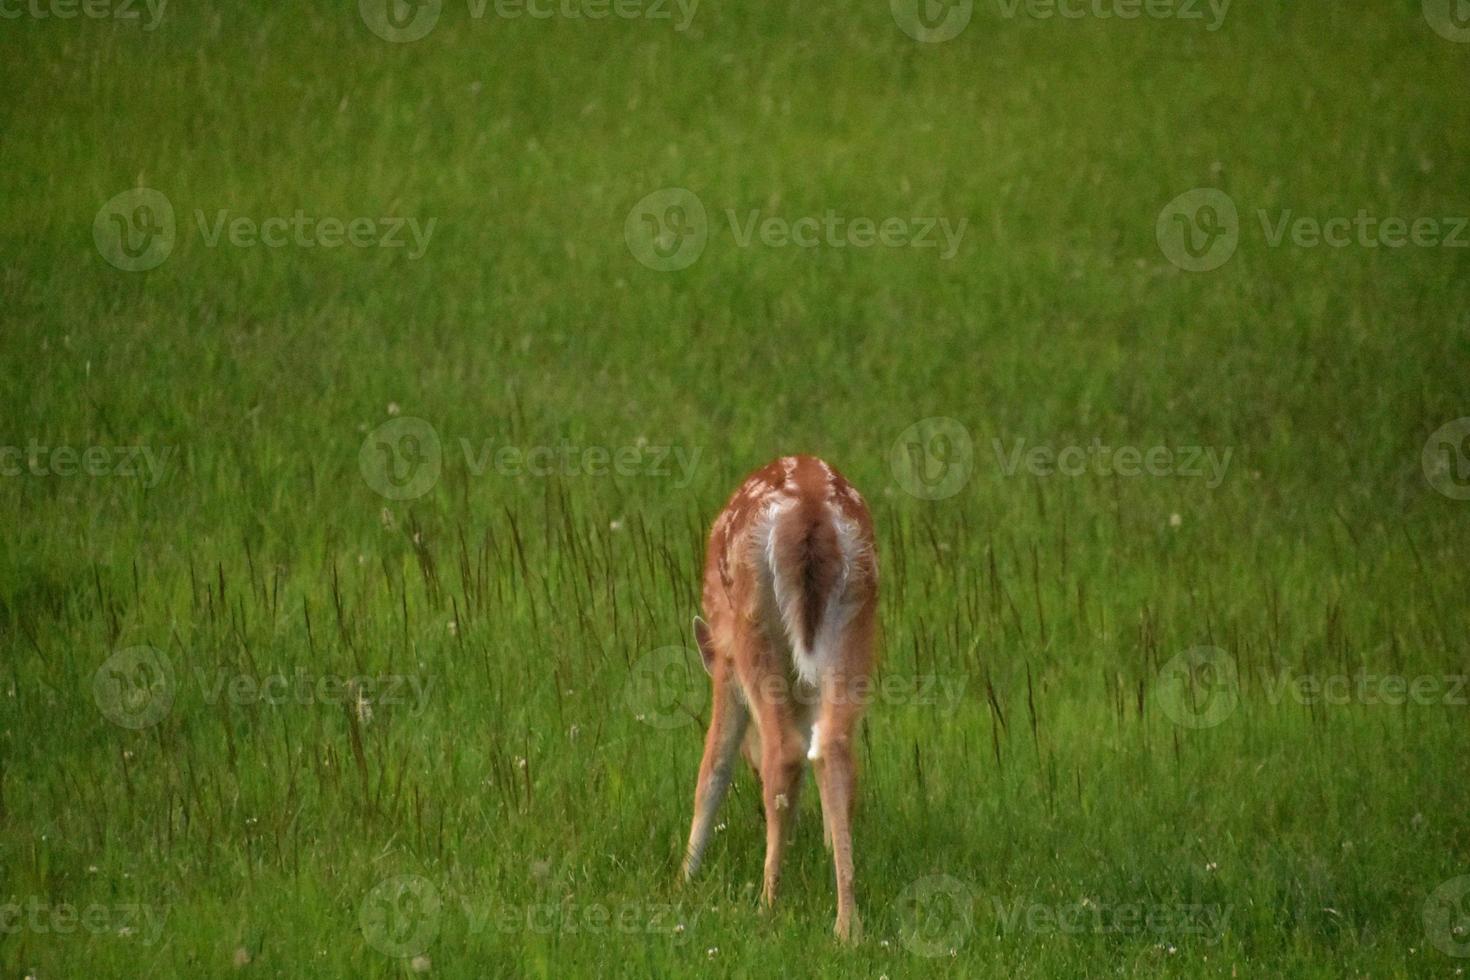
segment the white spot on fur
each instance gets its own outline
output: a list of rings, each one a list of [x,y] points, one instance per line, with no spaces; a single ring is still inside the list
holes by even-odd
[[[807,757],[809,761],[817,761],[820,757],[820,726],[819,722],[814,722],[812,726]]]

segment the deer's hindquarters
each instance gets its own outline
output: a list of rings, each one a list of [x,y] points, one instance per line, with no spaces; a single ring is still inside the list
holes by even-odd
[[[733,760],[750,720],[754,720],[767,833],[763,899],[774,901],[781,861],[807,760],[815,764],[825,834],[832,846],[838,897],[837,933],[847,938],[857,926],[852,887],[851,804],[856,791],[852,738],[859,717],[872,664],[877,581],[870,515],[857,492],[827,464],[809,457],[786,457],[747,478],[714,524],[706,564],[704,607],[710,625],[701,628],[701,649],[715,685],[714,705],[702,765],[684,871],[692,875],[706,846],[714,813],[728,785]]]

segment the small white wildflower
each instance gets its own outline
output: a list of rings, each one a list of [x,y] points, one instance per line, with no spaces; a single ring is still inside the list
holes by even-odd
[[[1169,526],[1175,528],[1182,526],[1182,516],[1176,512],[1170,515],[1169,520]]]
[[[609,527],[611,531],[616,532],[623,530],[624,525],[622,519],[615,519],[610,522]]]
[[[413,957],[410,963],[411,969],[416,973],[425,973],[429,971],[431,967],[431,961],[429,957],[421,954]]]
[[[685,930],[685,924],[681,923],[677,923],[674,929],[675,934],[682,934]]]
[[[457,636],[458,630],[457,621],[451,619],[447,624],[448,633],[452,636]]]
[[[717,955],[719,951],[719,947],[711,947],[707,949],[707,956],[712,959]]]
[[[387,405],[387,414],[390,416],[397,416],[400,411],[399,403],[390,401]]]

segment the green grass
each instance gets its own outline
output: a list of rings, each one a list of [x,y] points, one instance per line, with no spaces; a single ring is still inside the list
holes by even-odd
[[[700,4],[691,21],[478,18],[449,1],[431,34],[411,44],[380,41],[350,3],[169,5],[155,28],[87,18],[0,21],[0,364],[9,398],[0,446],[149,447],[162,476],[0,475],[0,968],[12,976],[405,976],[427,955],[430,975],[1446,976],[1467,965],[1441,948],[1467,941],[1433,920],[1435,888],[1470,872],[1470,691],[1452,687],[1470,671],[1470,503],[1435,492],[1419,460],[1431,432],[1470,413],[1470,256],[1464,248],[1273,247],[1259,217],[1470,216],[1470,46],[1438,37],[1416,2],[1234,5],[1218,31],[1184,20],[1010,17],[985,0],[953,41],[922,45],[900,31],[886,4]],[[815,451],[839,466],[874,504],[882,572],[882,678],[934,694],[880,697],[863,728],[856,844],[863,943],[835,945],[831,873],[809,791],[777,911],[756,909],[763,834],[755,779],[741,773],[698,882],[675,886],[701,745],[702,675],[645,684],[662,648],[690,646],[704,530],[742,474],[777,454]],[[935,249],[742,246],[726,214],[966,220],[957,255]],[[196,218],[293,216],[434,220],[426,249],[213,246]],[[1003,457],[1025,446],[1208,447],[1230,459],[1219,483],[1185,475],[1006,473]],[[1240,210],[1239,248],[1218,270],[1182,272],[1154,238],[1161,208],[1195,186],[1222,189]],[[178,218],[173,252],[150,272],[109,266],[92,240],[99,208],[139,185],[164,193]],[[682,271],[641,265],[623,236],[630,208],[663,187],[688,188],[708,213],[705,250]],[[962,488],[939,501],[908,494],[891,452],[908,426],[933,415],[956,419],[974,443]],[[423,496],[393,501],[374,491],[375,429],[394,415],[428,422],[442,447],[442,475]],[[155,649],[173,672],[142,729],[115,724],[99,706],[93,677],[120,649]],[[538,476],[493,463],[498,449],[562,446],[674,446],[686,463]],[[1304,703],[1280,686],[1283,674],[1451,678],[1426,703]],[[1169,664],[1201,646],[1238,674],[1217,724],[1195,729]],[[253,698],[248,684],[297,675],[338,685],[326,697]],[[398,916],[380,917],[398,875],[422,876]]]

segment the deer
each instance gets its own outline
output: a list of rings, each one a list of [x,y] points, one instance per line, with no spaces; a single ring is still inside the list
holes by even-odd
[[[731,784],[738,749],[760,779],[767,843],[760,905],[767,910],[775,903],[783,851],[789,841],[807,762],[812,764],[820,796],[824,841],[833,858],[837,903],[834,933],[842,942],[856,942],[862,929],[854,898],[852,817],[856,786],[854,734],[869,698],[874,667],[878,573],[872,519],[863,497],[836,469],[814,456],[785,456],[750,474],[731,496],[709,531],[702,583],[702,615],[693,620],[695,639],[712,688],[711,711],[696,787],[692,823],[682,868],[684,882],[694,879],[706,851],[716,814]]]

